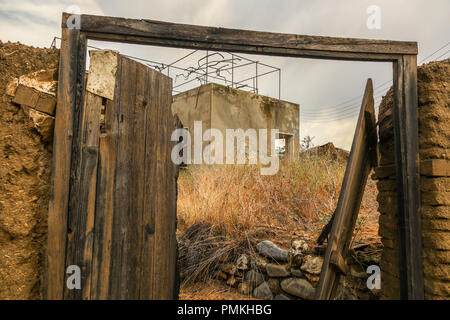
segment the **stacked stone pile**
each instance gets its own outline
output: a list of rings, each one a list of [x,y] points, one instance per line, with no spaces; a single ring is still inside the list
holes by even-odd
[[[314,299],[315,291],[315,287],[318,282],[323,260],[321,256],[314,256],[308,253],[308,246],[306,242],[302,240],[298,240],[294,241],[290,250],[288,251],[282,249],[269,240],[265,240],[256,245],[257,255],[252,257],[244,254],[238,257],[236,263],[229,263],[221,265],[217,275],[219,279],[224,280],[229,286],[236,287],[241,294],[250,295],[260,299],[271,300]]]

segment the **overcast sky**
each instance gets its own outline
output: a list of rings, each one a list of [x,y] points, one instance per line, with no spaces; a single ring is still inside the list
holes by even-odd
[[[60,36],[61,13],[76,6],[84,13],[135,18],[143,18],[191,24],[298,34],[417,41],[419,45],[419,62],[444,45],[448,45],[424,61],[436,58],[442,59],[450,56],[450,25],[449,20],[450,0],[400,0],[392,1],[340,0],[306,1],[296,0],[154,0],[140,1],[98,0],[62,1],[0,0],[0,41],[19,41],[25,44],[42,47],[49,47],[54,36]],[[346,149],[350,148],[359,107],[366,80],[370,77],[374,82],[377,103],[389,87],[388,81],[392,78],[392,66],[388,63],[370,63],[342,62],[260,56],[253,56],[257,60],[282,68],[281,98],[301,104],[301,136],[310,135],[315,137],[313,141],[316,145],[332,141],[335,145]],[[168,63],[190,51],[184,50],[95,42],[90,44],[105,48],[117,49],[126,54]],[[372,5],[378,6],[381,11],[381,29],[369,29],[366,23],[369,16],[366,9]],[[275,76],[261,81],[263,94],[278,97],[278,81]]]

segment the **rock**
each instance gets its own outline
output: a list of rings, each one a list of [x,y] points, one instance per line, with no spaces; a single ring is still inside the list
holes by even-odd
[[[259,286],[264,280],[264,275],[254,270],[249,270],[245,275],[244,279],[250,283],[253,287]]]
[[[271,264],[267,264],[266,267],[266,271],[269,277],[288,277],[290,274],[286,267],[279,265]]]
[[[296,240],[292,242],[292,244],[290,250],[288,251],[289,261],[292,267],[299,267],[301,266],[303,262],[303,258],[308,249],[308,246],[305,240]]]
[[[21,85],[33,88],[42,92],[55,95],[56,97],[56,93],[58,81],[58,68],[53,68],[51,69],[47,69],[41,70],[28,74],[20,76],[18,80],[18,85]]]
[[[265,259],[259,256],[256,258],[256,262],[254,263],[257,268],[263,270],[266,268],[267,262]]]
[[[236,273],[237,269],[235,265],[230,263],[228,263],[220,266],[220,269],[224,272],[230,275],[234,275]]]
[[[315,274],[316,275],[320,274],[323,262],[323,258],[318,256],[313,256],[310,255],[306,256],[302,265],[300,269],[311,274]]]
[[[288,252],[280,248],[272,242],[268,240],[264,240],[256,245],[256,248],[261,255],[271,258],[277,261],[287,261],[288,259]]]
[[[244,271],[248,269],[249,259],[247,255],[246,254],[242,254],[237,260],[236,265],[237,269],[240,270],[244,270]]]
[[[308,250],[308,245],[306,241],[304,240],[294,240],[292,243],[291,248],[289,251],[295,254],[306,254],[306,253]]]
[[[319,282],[320,278],[320,276],[319,275],[315,275],[307,273],[304,273],[303,275],[313,286],[317,286]]]
[[[265,280],[264,282],[254,289],[253,293],[254,297],[259,298],[257,299],[271,300],[273,299],[273,295],[267,282]]]
[[[303,264],[304,260],[304,256],[302,255],[289,255],[289,262],[292,267],[299,267]]]
[[[275,295],[279,293],[280,293],[280,284],[278,279],[274,278],[269,278],[267,282],[272,293]]]
[[[238,292],[244,295],[249,295],[251,291],[251,285],[247,282],[240,282],[238,286]]]
[[[302,271],[297,269],[291,268],[290,270],[291,274],[295,276],[296,277],[303,277],[303,273]]]
[[[34,110],[34,109],[23,106],[24,113],[32,120],[34,127],[38,132],[41,136],[43,141],[49,144],[53,139],[54,128],[55,118],[47,114]]]
[[[281,282],[281,288],[286,292],[290,294],[301,298],[310,300],[314,299],[315,294],[315,290],[313,286],[306,280],[305,279],[293,278],[289,278],[284,280]]]
[[[233,287],[237,284],[237,280],[234,276],[230,276],[226,283],[228,283],[226,284]]]
[[[19,83],[19,79],[18,78],[14,78],[7,84],[6,89],[5,91],[7,95],[11,96],[15,96],[15,93]]]
[[[282,293],[277,295],[274,298],[274,300],[293,300],[290,297],[285,294]]]

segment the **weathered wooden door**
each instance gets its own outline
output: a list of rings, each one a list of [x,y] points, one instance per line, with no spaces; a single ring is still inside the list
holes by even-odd
[[[178,296],[176,258],[176,182],[179,171],[170,159],[172,144],[169,137],[176,125],[171,111],[172,93],[172,79],[137,62],[120,55],[113,51],[90,51],[90,65],[84,97],[84,109],[80,111],[78,127],[74,123],[74,144],[72,148],[72,158],[67,236],[65,249],[64,270],[71,266],[79,266],[81,271],[81,288],[69,288],[66,282],[71,275],[65,274],[64,288],[52,288],[52,292],[63,290],[63,299],[172,299]],[[61,286],[50,278],[46,280],[48,286]]]

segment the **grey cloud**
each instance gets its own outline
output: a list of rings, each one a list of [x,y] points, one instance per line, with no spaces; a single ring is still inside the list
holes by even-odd
[[[180,23],[221,26],[233,28],[315,35],[400,40],[413,40],[419,43],[419,61],[450,40],[448,36],[449,25],[448,16],[450,1],[446,0],[425,1],[421,0],[400,0],[396,1],[382,0],[340,0],[299,1],[293,0],[276,1],[264,0],[191,0],[112,1],[100,0],[97,5],[105,15],[162,20]],[[360,100],[356,98],[350,103],[331,108],[330,107],[362,95],[367,78],[371,77],[376,87],[392,77],[392,66],[387,63],[360,63],[254,56],[258,60],[282,68],[282,99],[289,100],[299,103],[301,107],[301,134],[315,136],[315,144],[333,141],[338,146],[348,149],[351,144],[356,118],[325,122],[312,122],[310,113],[323,114],[325,119],[339,118],[333,116],[345,107],[358,112]],[[183,55],[186,51],[174,49],[102,43],[103,47],[115,48],[125,53],[168,63]],[[24,26],[20,24],[20,19],[27,19],[28,12],[9,14],[2,12],[0,16],[0,28],[6,25],[17,30],[7,33],[0,32],[1,41],[14,40],[15,32],[25,38]],[[366,8],[373,3],[381,8],[382,25],[380,30],[369,30],[366,26]],[[26,43],[36,45],[36,39],[47,38],[45,43],[49,43],[53,35],[45,34],[49,28],[41,28],[31,32]],[[276,91],[277,82],[269,79],[261,82],[273,96]],[[95,13],[90,7],[95,5],[94,1],[84,0],[94,5],[80,5],[83,12]],[[384,86],[376,92],[378,101],[389,86]],[[59,12],[55,19],[56,23],[52,30],[59,32]],[[52,23],[43,17],[42,23]],[[18,21],[14,17],[21,17]]]

